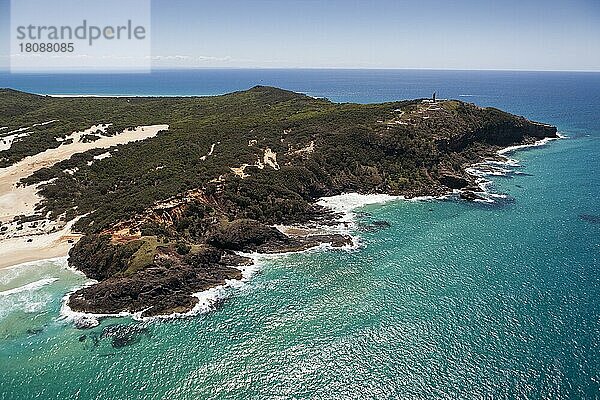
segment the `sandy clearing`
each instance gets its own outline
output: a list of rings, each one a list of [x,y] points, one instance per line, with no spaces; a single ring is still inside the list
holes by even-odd
[[[276,157],[278,155],[269,148],[266,148],[264,152],[264,164],[271,166],[273,169],[278,170],[280,169],[279,165],[278,165]]]
[[[58,120],[52,120],[48,121],[45,121],[47,122],[33,124],[33,127],[38,126],[43,126],[56,122],[60,121]]]
[[[303,148],[293,151],[289,151],[285,154],[291,155],[295,155],[310,154],[314,152],[315,146],[314,141],[311,141],[310,144]]]
[[[206,155],[209,156],[213,155],[216,144],[214,142],[211,146],[211,148],[208,154]]]
[[[15,141],[16,140],[29,136],[29,132],[24,132],[22,133],[14,134],[0,137],[0,151],[4,151],[10,149]]]
[[[61,229],[55,232],[43,235],[37,235],[16,237],[7,239],[1,241],[0,250],[0,269],[28,262],[66,256],[73,245],[81,236],[76,234],[71,233],[71,229],[76,220],[73,220]]]
[[[109,152],[105,152],[105,153],[100,154],[93,157],[94,160],[101,160],[107,158],[109,158],[113,155]]]
[[[6,135],[8,135],[23,132],[28,130],[32,128],[30,127],[23,127],[21,128],[7,132]]]
[[[276,159],[277,154],[268,148],[264,151],[263,158],[262,162],[260,156],[257,155],[257,160],[255,164],[243,164],[239,167],[230,167],[230,170],[237,176],[243,179],[250,176],[250,175],[245,172],[245,169],[249,167],[255,167],[261,170],[265,168],[265,164],[271,166],[273,169],[278,170],[280,169]]]
[[[240,167],[230,167],[230,170],[236,175],[243,179],[246,177],[250,176],[250,175],[245,173],[245,169],[250,166],[252,165],[248,164],[244,164]]]

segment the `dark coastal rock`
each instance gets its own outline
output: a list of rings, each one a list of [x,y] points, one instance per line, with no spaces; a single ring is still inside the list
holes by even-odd
[[[464,200],[470,201],[481,200],[485,200],[485,197],[482,196],[472,191],[467,190],[460,192],[460,198]]]
[[[351,245],[353,240],[349,236],[336,234],[299,237],[289,237],[274,228],[253,220],[237,220],[220,226],[212,232],[203,245],[186,245],[187,252],[180,252],[181,242],[164,242],[152,237],[143,237],[122,243],[111,241],[108,236],[94,235],[82,241],[71,250],[69,262],[77,268],[101,281],[96,284],[80,289],[71,295],[68,304],[75,311],[98,314],[116,314],[123,311],[132,313],[141,312],[144,317],[177,313],[185,313],[193,309],[199,300],[192,294],[225,284],[227,280],[242,279],[241,271],[236,266],[252,264],[251,258],[236,255],[233,251],[254,251],[262,253],[275,253],[301,251],[329,242],[333,248]],[[82,329],[89,327],[84,317],[77,322]]]
[[[466,186],[464,189],[464,191],[479,192],[483,192],[483,190],[480,186],[470,185],[471,186]]]
[[[307,250],[311,248],[316,247],[322,244],[328,244],[335,248],[340,248],[353,245],[352,239],[349,235],[333,234],[320,234],[298,237],[287,237],[286,241],[282,243],[266,243],[258,247],[257,249],[259,253],[276,253],[295,252]]]
[[[139,241],[133,241],[123,245],[116,245],[112,243],[109,235],[87,235],[80,239],[74,247],[69,251],[69,261],[70,265],[75,265],[77,269],[81,271],[90,278],[98,280],[105,279],[125,270],[129,259],[139,248],[143,244]]]
[[[83,317],[75,319],[74,324],[75,328],[78,329],[84,330],[85,329],[90,329],[95,327],[99,325],[99,321],[95,318],[91,317]]]
[[[225,224],[219,228],[206,239],[207,243],[218,248],[240,251],[255,251],[262,246],[275,246],[279,244],[286,244],[289,238],[275,228],[266,225],[254,220],[246,219],[240,219]]]
[[[186,254],[182,258],[183,262],[190,265],[200,267],[206,265],[219,263],[224,253],[222,249],[210,246],[204,246],[199,250],[195,252]],[[163,255],[169,254],[175,259],[179,259],[178,255],[170,253],[168,248],[162,248],[161,250]]]
[[[110,325],[105,327],[100,335],[100,339],[106,338],[110,338],[112,347],[115,348],[120,348],[137,343],[143,337],[150,337],[150,330],[146,327],[137,325],[122,325],[116,324],[114,325]]]
[[[153,112],[155,118],[172,124],[178,128],[140,145],[148,156],[142,159],[134,146],[121,146],[113,161],[127,170],[110,171],[105,182],[89,182],[88,159],[74,157],[54,169],[25,179],[29,185],[56,179],[44,185],[41,193],[47,200],[40,211],[44,214],[82,216],[74,227],[86,235],[71,249],[69,264],[100,282],[71,294],[69,304],[73,310],[105,314],[127,311],[149,316],[188,312],[199,302],[192,294],[223,284],[229,279],[241,279],[241,271],[234,266],[247,265],[252,261],[234,252],[280,253],[305,250],[323,243],[338,247],[352,246],[352,237],[339,234],[307,234],[303,236],[288,236],[274,228],[274,224],[337,225],[337,214],[316,204],[318,197],[348,193],[385,193],[409,197],[446,195],[454,189],[461,189],[460,199],[473,201],[486,199],[465,169],[488,159],[498,159],[497,151],[500,147],[531,143],[546,137],[556,137],[556,128],[491,108],[484,108],[458,101],[450,101],[426,119],[415,114],[407,121],[391,121],[393,109],[419,110],[420,101],[362,106],[339,105],[274,88],[258,87],[251,90],[211,99],[168,100],[156,99],[142,107],[131,104],[119,112],[129,124]],[[199,151],[207,131],[220,139],[216,157],[207,157],[208,148]],[[278,168],[260,167],[267,146],[277,154]],[[359,227],[364,231],[376,231],[390,227],[388,221],[375,221]],[[189,165],[203,166],[193,172],[179,164],[180,157],[189,157]],[[80,173],[68,176],[62,170],[80,167]],[[189,113],[193,109],[206,110],[201,119]],[[244,176],[234,173],[241,166],[249,166]],[[225,127],[213,126],[214,121],[232,121]],[[126,345],[130,339],[118,339],[116,345]]]
[[[451,189],[460,189],[464,188],[469,185],[469,181],[463,177],[455,175],[449,174],[445,174],[447,175],[442,175],[439,179],[441,184]]]
[[[215,253],[211,251],[198,257],[188,258],[189,264],[175,258],[163,258],[155,264],[129,275],[115,275],[94,285],[80,289],[71,295],[69,299],[69,306],[76,311],[103,314],[114,314],[124,311],[133,313],[142,311],[142,316],[152,316],[188,312],[199,302],[192,294],[223,284],[230,279],[241,279],[241,271],[235,268],[207,261],[212,259]]]
[[[596,215],[588,214],[580,214],[579,217],[581,220],[592,224],[600,224],[600,216]]]
[[[220,263],[224,265],[233,266],[248,266],[253,264],[253,260],[251,258],[238,255],[232,252],[226,252],[221,256]]]
[[[385,229],[389,228],[391,225],[388,221],[382,221],[384,220],[380,221],[374,221],[370,223],[363,223],[359,224],[359,230],[363,232],[376,232]]]
[[[236,220],[221,227],[207,238],[207,243],[218,248],[238,251],[268,253],[273,253],[302,251],[319,245],[322,243],[329,243],[334,247],[342,247],[348,245],[352,242],[349,236],[336,234],[318,235],[312,235],[301,237],[291,237],[284,234],[275,228],[253,220],[242,219]]]
[[[358,211],[354,214],[359,218],[367,218],[372,217],[372,214],[367,212],[362,211]]]
[[[449,145],[450,149],[461,151],[465,149],[474,142],[479,142],[500,147],[505,147],[517,144],[532,144],[541,139],[548,138],[558,138],[557,127],[530,121],[522,117],[515,120],[513,116],[496,109],[488,108],[488,111],[495,114],[494,122],[462,134],[454,136]]]

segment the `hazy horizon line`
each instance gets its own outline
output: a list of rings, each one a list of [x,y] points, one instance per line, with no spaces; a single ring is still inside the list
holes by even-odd
[[[33,70],[29,71],[11,72],[10,68],[0,68],[0,73],[6,73],[15,75],[36,74],[68,74],[72,73],[105,74],[147,74],[156,71],[181,71],[204,70],[324,70],[357,71],[367,70],[376,71],[445,71],[468,72],[561,72],[584,73],[600,73],[600,69],[596,70],[586,69],[579,70],[559,69],[532,69],[488,68],[474,68],[470,69],[460,68],[445,68],[381,67],[238,67],[214,66],[216,67],[201,66],[195,67],[191,66],[181,67],[174,66],[170,67],[152,67],[150,72],[145,71],[109,70],[91,71],[87,70],[55,71]]]

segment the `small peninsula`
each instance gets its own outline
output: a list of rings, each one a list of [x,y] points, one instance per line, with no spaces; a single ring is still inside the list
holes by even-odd
[[[337,248],[347,246],[353,241],[348,235],[316,229],[276,229],[276,225],[310,227],[332,223],[337,216],[317,203],[318,198],[351,192],[411,197],[438,196],[454,192],[464,200],[477,200],[482,190],[466,169],[485,160],[499,160],[498,150],[509,146],[531,144],[541,139],[557,137],[557,128],[498,110],[455,100],[420,99],[376,104],[341,104],[271,87],[258,86],[248,90],[220,96],[189,97],[56,98],[0,89],[0,173],[19,178],[0,193],[0,203],[7,203],[17,191],[31,200],[18,215],[6,210],[0,230],[0,241],[21,240],[23,230],[41,235],[52,234],[68,228],[69,264],[98,282],[72,293],[67,304],[75,311],[98,314],[139,313],[145,317],[189,312],[199,301],[193,294],[242,277],[240,267],[253,262],[239,253],[274,253],[304,250],[326,242]],[[32,169],[9,172],[23,164]]]

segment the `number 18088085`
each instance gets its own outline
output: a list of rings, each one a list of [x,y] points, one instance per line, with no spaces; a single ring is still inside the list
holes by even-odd
[[[72,53],[74,50],[74,43],[50,43],[40,42],[42,43],[34,42],[29,42],[23,43],[22,41],[19,45],[20,51],[23,53]]]

